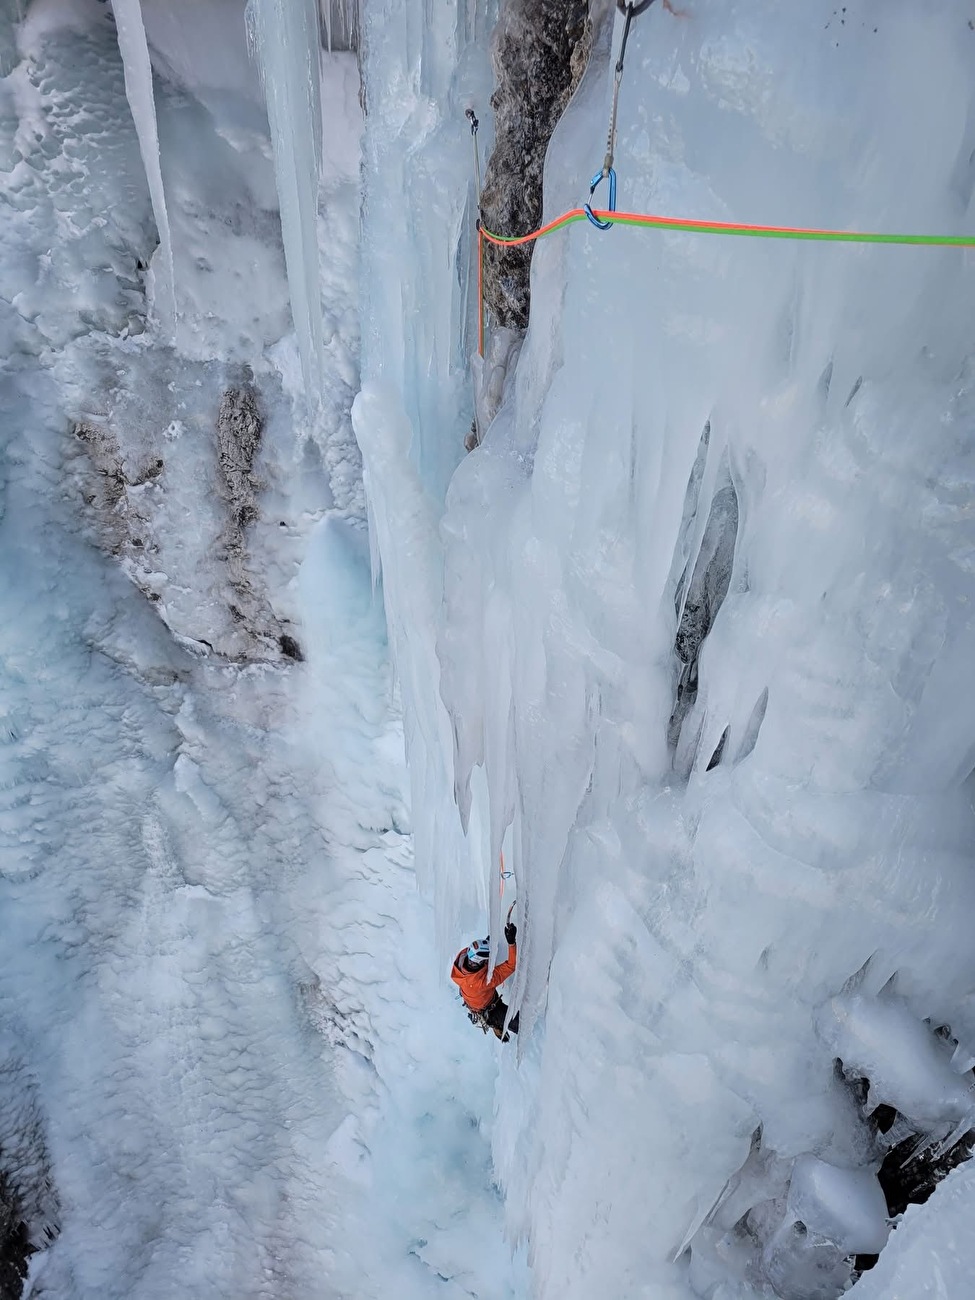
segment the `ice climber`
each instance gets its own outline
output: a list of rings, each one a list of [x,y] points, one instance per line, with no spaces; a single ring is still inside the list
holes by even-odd
[[[457,986],[472,1023],[478,1024],[486,1032],[490,1028],[501,1041],[508,1041],[510,1032],[517,1034],[519,1015],[515,1012],[505,1033],[505,1021],[509,1008],[496,990],[515,970],[517,957],[516,940],[516,926],[509,921],[503,929],[509,952],[506,960],[495,967],[492,976],[488,980],[488,966],[491,947],[489,938],[474,941],[458,953],[452,966],[451,977]]]

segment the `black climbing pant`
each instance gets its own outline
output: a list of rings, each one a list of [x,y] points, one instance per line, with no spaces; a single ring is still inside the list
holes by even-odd
[[[508,1026],[508,1033],[504,1032],[504,1024],[508,1011],[508,1006],[498,994],[491,1003],[481,1014],[483,1021],[494,1031],[497,1037],[505,1041],[511,1033],[518,1034],[519,1013],[515,1013]]]

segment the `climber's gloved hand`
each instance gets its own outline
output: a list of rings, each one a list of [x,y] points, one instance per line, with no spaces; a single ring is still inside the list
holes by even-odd
[[[515,924],[508,922],[504,928],[504,934],[506,942],[509,946],[515,944],[517,931]]]

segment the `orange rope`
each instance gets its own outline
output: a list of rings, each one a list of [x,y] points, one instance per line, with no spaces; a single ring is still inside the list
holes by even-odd
[[[496,245],[505,247],[521,245],[531,242],[580,217],[585,217],[584,209],[575,209],[568,212],[528,234],[518,237],[506,237],[498,236],[486,230],[482,226],[480,230],[481,236]],[[604,214],[599,213],[600,218]]]
[[[617,224],[632,225],[694,233],[820,241],[875,244],[975,247],[975,235],[897,234],[715,221],[624,212],[593,210],[594,217]],[[499,236],[481,227],[482,237],[499,246],[517,246],[531,242],[567,225],[586,219],[587,214],[581,207],[567,212],[526,235],[514,237]]]
[[[975,247],[975,235],[945,235],[897,234],[711,221],[624,212],[593,210],[595,218],[617,224],[646,227],[683,232],[793,240],[875,244]],[[587,213],[582,207],[568,211],[526,235],[510,237],[495,235],[478,222],[479,244],[478,290],[479,304],[479,355],[484,356],[483,240],[504,248],[525,245],[559,229],[587,218]]]
[[[484,232],[478,222],[478,352],[480,357],[484,357],[484,309],[483,286],[483,260]]]

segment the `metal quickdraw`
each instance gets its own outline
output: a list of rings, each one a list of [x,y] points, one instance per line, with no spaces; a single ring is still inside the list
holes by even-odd
[[[609,204],[605,210],[613,214],[616,210],[617,177],[613,166],[616,140],[619,93],[622,79],[625,53],[632,19],[641,14],[649,7],[653,0],[644,0],[638,4],[631,3],[627,4],[622,0],[617,0],[617,6],[625,15],[625,19],[619,55],[615,69],[613,98],[607,142],[607,148],[602,167],[591,179],[589,202],[584,205],[584,211],[588,220],[600,230],[607,230],[613,225],[612,221],[598,218],[593,211],[592,202],[596,189],[603,180],[609,180]]]
[[[479,209],[481,197],[481,184],[479,158],[477,143],[477,134],[479,126],[479,121],[473,109],[469,107],[465,112],[465,117],[469,121],[471,129],[475,188],[475,198]]]
[[[467,1013],[469,1021],[474,1025],[480,1028],[485,1035],[491,1030],[490,1024],[485,1020],[483,1012],[473,1010],[467,1007]]]

